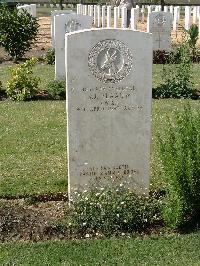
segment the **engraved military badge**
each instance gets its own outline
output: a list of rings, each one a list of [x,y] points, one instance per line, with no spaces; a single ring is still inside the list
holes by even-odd
[[[112,39],[107,39],[99,42],[92,48],[89,54],[88,59],[88,65],[91,72],[98,80],[104,83],[115,83],[119,82],[123,79],[130,73],[132,66],[133,62],[133,58],[131,53],[129,49],[125,44],[118,40]]]
[[[81,24],[75,19],[70,19],[66,24],[65,30],[67,33],[72,32],[83,29],[81,28]]]
[[[161,26],[160,27],[164,25],[166,22],[166,17],[162,14],[158,14],[155,18],[155,24],[156,22],[157,26]]]

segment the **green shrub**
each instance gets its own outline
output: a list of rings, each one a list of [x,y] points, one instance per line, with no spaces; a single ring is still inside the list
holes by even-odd
[[[48,50],[44,56],[44,59],[46,63],[51,65],[55,64],[55,50],[53,49],[48,49]]]
[[[89,234],[94,235],[99,233],[108,236],[115,234],[128,233],[132,233],[141,230],[147,229],[160,220],[158,207],[159,201],[143,196],[139,196],[129,190],[123,183],[118,186],[102,188],[94,188],[90,190],[86,190],[82,193],[77,192],[77,196],[73,206],[73,211],[71,215],[71,227],[74,232],[83,235]]]
[[[164,136],[159,137],[159,151],[167,186],[166,189],[167,194],[163,212],[163,216],[167,225],[173,228],[178,228],[183,227],[193,222],[198,223],[200,222],[200,112],[192,111],[190,106],[186,105],[183,112],[176,113],[176,122],[169,122]]]
[[[189,37],[188,42],[189,43],[191,47],[195,47],[197,42],[199,33],[199,29],[197,25],[196,24],[192,24],[188,30],[185,31],[187,32]]]
[[[172,53],[169,60],[169,64],[167,64],[163,65],[163,70],[162,74],[163,84],[162,84],[156,89],[154,93],[155,94],[154,96],[158,98],[189,98],[193,97],[194,91],[194,89],[192,81],[191,66],[192,64],[190,56],[190,51],[189,47],[187,43],[185,43],[177,48],[175,52]],[[177,63],[177,59],[178,57],[178,61]]]
[[[6,90],[8,97],[12,99],[13,100],[21,101],[25,100],[30,99],[37,94],[39,79],[39,78],[33,76],[33,66],[36,64],[37,60],[36,58],[32,58],[32,59],[27,61],[23,64],[16,65],[16,66],[11,68],[11,78],[7,83]]]
[[[65,99],[66,97],[66,85],[65,81],[61,80],[56,80],[49,82],[47,85],[47,92],[50,96],[53,99],[57,100],[61,99]]]
[[[0,45],[4,47],[6,51],[14,60],[18,60],[20,58],[24,56],[25,52],[29,50],[31,46],[36,39],[37,34],[39,25],[36,18],[30,15],[27,11],[23,10],[19,12],[17,10],[11,11],[7,8],[3,7],[0,10]]]

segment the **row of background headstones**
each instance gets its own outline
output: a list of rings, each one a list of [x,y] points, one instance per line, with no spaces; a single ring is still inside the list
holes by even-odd
[[[111,27],[110,23],[111,23],[112,18],[111,20],[112,13],[111,11],[112,7],[110,6],[102,6],[102,7],[98,5],[92,6],[94,5],[87,5],[77,4],[77,14],[89,15],[93,17],[94,25],[97,27],[105,27],[106,24],[105,21],[107,18],[107,27]],[[196,6],[190,7],[191,6],[186,6],[181,8],[184,10],[185,16],[185,24],[184,22],[185,29],[189,29],[191,23],[197,23],[197,20],[200,20],[200,6]],[[140,18],[143,23],[145,20],[145,14],[148,14],[147,15],[153,11],[157,11],[155,12],[161,11],[161,7],[162,6],[159,5],[155,6],[142,6],[141,10],[138,5],[137,7],[132,9],[133,10],[132,12],[137,14],[134,19],[133,25],[134,29],[137,29],[137,26],[135,24]],[[177,25],[180,19],[181,6],[165,6],[164,9],[165,12],[170,12],[173,16],[173,30],[177,30]],[[114,7],[114,28],[117,23],[116,21],[121,17],[122,19],[121,25],[123,26],[127,24],[123,22],[123,8],[118,7]],[[192,19],[192,15],[193,13],[193,17]],[[106,14],[107,11],[107,16]],[[115,15],[116,12],[116,17]]]
[[[112,7],[110,6],[90,5],[77,4],[77,14],[89,15],[93,17],[93,22],[94,26],[99,27],[111,27],[112,15]],[[137,29],[137,23],[140,18],[143,23],[145,20],[145,15],[147,12],[147,15],[153,11],[161,11],[161,6],[159,5],[151,6],[147,6],[143,5],[141,9],[139,6],[132,10],[132,24],[131,29]],[[191,23],[195,23],[199,20],[200,25],[200,6],[196,6],[190,7],[191,6],[186,6],[182,8],[184,8],[185,12],[185,21],[184,25],[185,29],[189,29]],[[177,26],[180,19],[181,6],[165,6],[164,9],[165,12],[170,12],[173,16],[173,30],[177,31]],[[118,19],[121,17],[122,18],[121,27],[124,28],[126,27],[126,13],[124,9],[120,9],[120,7],[114,7],[114,28],[120,27]],[[28,5],[17,6],[18,10],[23,9],[27,10],[30,14],[36,17],[36,8],[36,4],[32,4]],[[55,6],[51,3],[50,6],[52,8]],[[67,4],[64,4],[65,9],[67,6]],[[59,7],[59,4],[56,4],[56,7]],[[193,19],[190,18],[193,13]],[[38,7],[41,5],[39,3],[37,6]],[[139,17],[141,13],[141,18]],[[107,16],[106,14],[107,11]],[[106,22],[107,19],[107,24]]]
[[[54,39],[53,37],[55,52],[55,78],[59,80],[65,78],[65,63],[64,59],[65,47],[65,34],[70,32],[84,29],[88,29],[92,28],[92,16],[72,13],[71,14],[67,11],[65,11],[65,14],[60,14],[61,11],[55,11],[51,14],[53,14],[54,22],[53,21]],[[171,13],[165,12],[159,11],[161,12],[153,12],[148,15],[149,19],[148,20],[148,28],[146,32],[153,33],[153,50],[161,50],[170,51],[171,47],[171,35],[172,15]],[[164,24],[158,22],[164,20]]]
[[[126,8],[113,7],[113,11],[111,6],[104,6],[94,5],[96,6],[88,5],[89,6],[78,4],[77,7],[77,14],[88,15],[92,17],[94,27],[103,27],[101,28],[107,27],[120,28],[118,27],[127,28],[127,15]],[[191,8],[187,6],[185,8],[185,24],[184,22],[185,29],[189,29],[191,23],[199,23],[200,27],[200,7],[193,7],[193,22],[191,16]],[[142,15],[140,19],[140,11],[139,7],[131,9],[131,29],[137,30],[137,24],[139,20],[144,21],[144,12],[141,13]],[[173,16],[173,31],[177,31],[180,18],[180,7],[175,7],[171,6],[168,10]],[[55,15],[73,12],[68,10],[56,10],[51,13],[51,28],[52,46],[54,49],[54,17]],[[148,6],[147,19],[147,25],[148,23],[148,17],[152,10],[151,6]],[[161,6],[156,6],[154,11],[160,11]],[[164,12],[167,12],[166,7]],[[87,8],[87,13],[86,11]],[[113,19],[112,18],[113,15]],[[113,24],[112,23],[113,20]]]
[[[55,78],[58,79],[64,78],[65,74],[64,52],[65,46],[64,37],[66,32],[70,32],[66,29],[66,25],[71,19],[82,27],[76,26],[78,27],[72,31],[79,30],[88,28],[92,28],[92,22],[94,26],[93,13],[94,8],[88,10],[90,15],[76,14],[71,13],[67,10],[61,11],[62,10],[52,11],[52,45],[55,50]],[[170,51],[171,47],[171,39],[172,15],[170,12],[154,11],[148,13],[147,26],[147,32],[153,33],[153,50],[161,50]],[[118,20],[121,13],[122,15],[122,28],[126,28],[126,22],[127,18],[126,16],[127,12],[126,8],[122,8],[122,12],[120,8],[114,6],[114,28],[118,28]],[[131,29],[137,29],[137,22],[139,18],[139,8],[133,8],[131,12]],[[159,20],[163,18],[166,20],[164,24],[157,27],[155,22],[156,16],[160,16]],[[107,25],[108,28],[111,28],[111,6],[106,7],[108,11],[107,15],[110,14],[109,18]],[[77,8],[78,14],[80,11],[80,4]],[[178,14],[177,12],[173,14]],[[102,6],[103,11],[104,10]]]

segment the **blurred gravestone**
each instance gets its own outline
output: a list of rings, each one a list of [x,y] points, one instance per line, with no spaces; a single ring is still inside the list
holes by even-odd
[[[153,37],[153,50],[162,50],[169,51],[171,48],[171,36],[172,18],[172,14],[168,12],[164,12],[160,11],[161,12],[153,12],[148,14],[147,31],[147,32],[152,33]]]
[[[65,33],[67,33],[83,29],[91,28],[92,26],[92,17],[84,15],[76,14],[62,14],[60,15],[56,15],[54,20],[55,26],[54,24],[55,34],[55,78],[58,79],[65,79]]]

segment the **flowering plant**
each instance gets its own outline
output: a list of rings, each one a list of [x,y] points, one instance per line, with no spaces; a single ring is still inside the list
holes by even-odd
[[[130,233],[145,229],[151,226],[156,221],[160,220],[159,211],[159,201],[142,195],[138,195],[131,191],[126,183],[121,183],[117,186],[95,187],[87,189],[82,192],[76,191],[76,199],[73,205],[74,209],[71,216],[71,220],[70,224],[76,232],[84,236],[102,235],[109,236],[115,234],[121,234]]]

